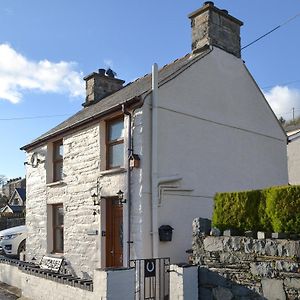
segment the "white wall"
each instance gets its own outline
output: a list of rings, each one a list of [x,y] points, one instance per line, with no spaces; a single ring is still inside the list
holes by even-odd
[[[71,300],[75,299],[88,300],[96,300],[100,299],[117,300],[121,298],[124,300],[130,300],[134,299],[135,288],[134,284],[135,276],[134,269],[112,270],[107,271],[98,269],[94,270],[93,292],[81,288],[72,286],[29,274],[24,272],[16,266],[2,263],[0,263],[0,281],[20,289],[22,293],[22,298],[37,300]]]
[[[255,189],[275,185],[287,184],[286,136],[259,90],[249,75],[241,60],[216,48],[211,53],[193,65],[175,78],[159,88],[159,95],[158,128],[159,178],[174,175],[180,176],[183,180],[177,182],[178,190],[174,195],[167,195],[162,198],[159,210],[159,225],[168,224],[174,227],[174,241],[160,243],[160,255],[169,255],[172,259],[185,260],[187,256],[184,252],[191,243],[191,224],[195,215],[211,218],[213,203],[212,199],[216,192]]]
[[[289,142],[290,143],[287,145],[288,165],[289,183],[292,184],[300,184],[300,138],[296,138]]]
[[[18,268],[17,266],[13,266],[8,264],[2,263],[0,263],[0,281],[12,286],[16,287],[20,289],[21,288],[22,280],[22,273]]]

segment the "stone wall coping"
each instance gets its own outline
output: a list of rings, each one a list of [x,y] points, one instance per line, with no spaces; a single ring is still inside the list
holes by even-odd
[[[70,275],[53,272],[45,269],[41,269],[39,266],[32,263],[20,261],[16,259],[12,259],[3,257],[0,258],[0,263],[3,263],[16,266],[24,273],[32,275],[57,282],[62,284],[66,284],[75,287],[90,291],[93,291],[93,280],[87,280]]]
[[[181,263],[176,263],[178,264],[173,264],[170,266],[176,266],[182,268],[186,268],[197,267],[199,266],[195,264]]]

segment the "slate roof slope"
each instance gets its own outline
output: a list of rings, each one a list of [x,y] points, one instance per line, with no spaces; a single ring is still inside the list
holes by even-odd
[[[128,84],[120,90],[92,105],[84,108],[60,124],[21,148],[21,150],[26,150],[31,147],[37,145],[58,134],[62,133],[67,130],[81,125],[84,123],[91,121],[100,116],[105,112],[110,110],[111,108],[122,104],[136,97],[144,95],[151,90],[151,74],[147,74],[133,82]],[[170,77],[178,72],[183,71],[191,65],[211,52],[210,48],[207,47],[197,54],[188,54],[163,67],[159,71],[159,85],[161,84]]]
[[[300,126],[299,124],[297,125],[290,125],[285,128],[285,129],[287,136],[290,136],[296,134],[300,132]]]
[[[14,213],[20,213],[24,211],[25,210],[25,206],[8,205],[11,209],[13,212]]]
[[[16,188],[16,190],[23,201],[26,201],[26,189],[24,188]]]

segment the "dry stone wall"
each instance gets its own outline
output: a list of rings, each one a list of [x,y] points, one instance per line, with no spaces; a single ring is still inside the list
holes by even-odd
[[[200,222],[197,218],[193,224],[193,252],[192,259],[194,263],[199,265],[199,299],[300,299],[300,241],[273,239],[255,239],[247,237],[233,236],[228,237],[222,236],[204,236],[200,229]]]

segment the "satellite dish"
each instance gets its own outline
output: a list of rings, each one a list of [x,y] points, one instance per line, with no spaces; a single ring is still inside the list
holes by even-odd
[[[38,153],[34,152],[32,155],[30,160],[31,164],[32,167],[35,168],[37,167],[40,161],[38,158]]]

